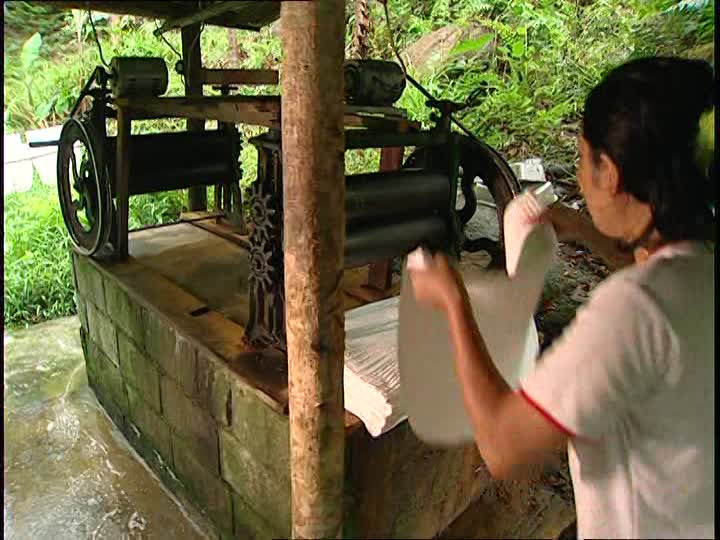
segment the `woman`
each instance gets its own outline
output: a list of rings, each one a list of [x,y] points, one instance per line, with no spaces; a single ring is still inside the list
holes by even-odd
[[[698,126],[712,108],[713,72],[707,63],[671,58],[650,58],[632,61],[612,71],[587,97],[582,127],[578,181],[595,226],[600,234],[623,241],[634,249],[634,263],[618,271],[599,286],[561,337],[541,356],[537,369],[512,392],[492,363],[472,315],[462,281],[440,254],[430,269],[410,273],[417,300],[441,310],[447,315],[466,407],[475,427],[477,447],[494,477],[504,478],[550,457],[554,451],[567,445],[575,495],[578,531],[581,538],[714,537],[714,180],[698,160]],[[563,210],[552,209],[543,218],[555,224],[562,239],[569,222]]]

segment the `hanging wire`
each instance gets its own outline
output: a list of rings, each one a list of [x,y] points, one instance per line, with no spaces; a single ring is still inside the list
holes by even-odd
[[[407,80],[428,99],[434,101],[439,101],[428,91],[416,80],[407,73],[407,69],[397,49],[394,36],[394,32],[391,25],[387,2],[389,0],[380,0],[384,7],[385,18],[390,40],[391,49],[399,63]],[[449,119],[468,136],[477,142],[482,143],[482,141],[451,114],[449,114]]]
[[[92,16],[92,13],[90,9],[87,9],[88,15],[92,29],[95,41],[97,45],[101,62],[108,68],[111,66],[106,62],[104,58],[102,48],[98,36],[94,23]]]
[[[182,60],[182,56],[173,46],[167,39],[164,35],[164,33],[160,33],[159,36],[172,51]],[[157,20],[155,22],[156,26],[156,30],[160,28]]]

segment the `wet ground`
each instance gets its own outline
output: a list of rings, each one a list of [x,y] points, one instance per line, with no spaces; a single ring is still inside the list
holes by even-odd
[[[88,386],[76,317],[69,317],[4,334],[4,537],[8,539],[62,539],[179,538],[191,540],[205,538],[203,521],[179,505],[138,457],[106,415]]]

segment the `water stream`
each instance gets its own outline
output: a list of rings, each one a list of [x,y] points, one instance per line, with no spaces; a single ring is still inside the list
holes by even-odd
[[[204,527],[192,511],[184,509],[162,485],[114,426],[88,386],[78,329],[78,318],[71,317],[4,334],[4,537],[8,539],[70,539],[165,538],[202,539]]]

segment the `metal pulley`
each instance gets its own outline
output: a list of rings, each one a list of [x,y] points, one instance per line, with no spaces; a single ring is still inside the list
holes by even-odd
[[[64,123],[58,145],[57,174],[58,191],[63,219],[74,247],[81,255],[93,255],[107,245],[111,233],[113,209],[107,162],[105,158],[105,147],[104,140],[91,123],[77,118],[71,118]]]
[[[144,96],[160,96],[166,92],[168,85],[168,70],[164,60],[156,57],[114,57],[111,61],[110,89],[113,97]]]

